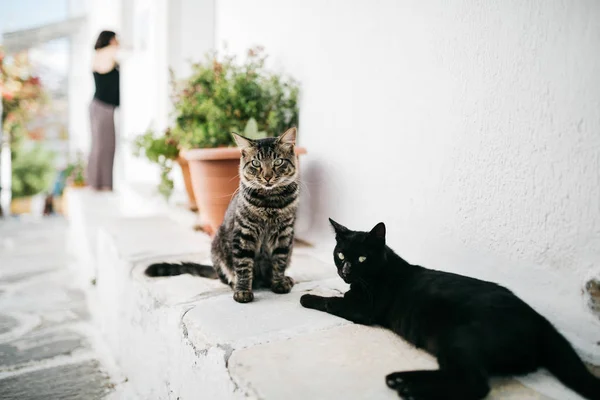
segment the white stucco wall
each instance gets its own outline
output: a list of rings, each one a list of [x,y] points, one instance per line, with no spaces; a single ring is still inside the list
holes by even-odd
[[[328,231],[327,216],[353,227],[367,229],[381,219],[388,224],[390,243],[406,253],[412,253],[403,243],[418,243],[425,250],[411,254],[418,260],[449,240],[470,249],[540,264],[567,274],[585,274],[600,261],[600,89],[600,4],[594,1],[460,2],[402,0],[356,1],[219,0],[217,6],[217,43],[227,42],[231,50],[241,53],[252,44],[264,44],[275,68],[282,68],[303,82],[299,140],[309,151],[303,171],[308,188],[302,213],[304,236],[315,239]]]
[[[196,62],[202,60],[206,52],[215,48],[215,0],[170,0],[170,12],[169,17],[170,21],[169,38],[169,64],[178,78],[188,77],[191,72],[190,62]]]

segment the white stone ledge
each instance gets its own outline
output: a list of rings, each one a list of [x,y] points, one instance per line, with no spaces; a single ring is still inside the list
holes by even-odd
[[[392,333],[381,329],[354,325],[345,320],[301,307],[298,297],[309,291],[336,295],[347,290],[347,286],[337,278],[333,266],[312,256],[309,248],[296,248],[289,274],[298,281],[291,294],[279,295],[266,290],[256,291],[254,302],[247,304],[234,303],[230,288],[217,281],[185,275],[165,278],[149,278],[144,275],[145,267],[154,261],[209,261],[209,241],[206,236],[196,233],[164,216],[128,217],[104,214],[103,218],[87,218],[88,205],[75,202],[70,207],[78,206],[85,210],[70,210],[72,226],[82,232],[95,231],[96,286],[90,292],[93,317],[114,357],[141,399],[230,399],[253,398],[268,399],[394,399],[398,396],[385,386],[384,377],[389,372],[419,368],[435,368],[436,364],[432,357],[414,348]],[[523,380],[541,389],[545,396],[511,379],[494,381],[491,399],[575,399],[579,398],[546,374],[538,373]],[[94,219],[97,227],[84,226]],[[81,246],[75,250],[86,251],[87,247]],[[81,242],[92,239],[80,237]]]

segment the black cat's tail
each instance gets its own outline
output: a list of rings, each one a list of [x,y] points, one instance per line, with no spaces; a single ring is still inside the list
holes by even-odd
[[[600,379],[596,377],[588,370],[571,345],[550,323],[544,334],[542,352],[543,366],[547,368],[550,372],[564,384],[584,397],[590,400],[600,400]]]
[[[190,262],[172,263],[161,262],[161,263],[150,264],[145,271],[145,275],[152,277],[161,277],[174,276],[184,274],[188,274],[213,279],[217,279],[218,277],[216,271],[212,266],[199,264]]]

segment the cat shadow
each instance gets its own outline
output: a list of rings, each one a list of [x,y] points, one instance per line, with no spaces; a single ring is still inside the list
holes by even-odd
[[[327,166],[317,160],[312,160],[301,170],[301,187],[300,200],[298,212],[301,225],[297,228],[301,232],[311,230],[313,231],[323,224],[323,216],[330,215],[331,209],[329,206],[330,202],[321,200],[329,197],[328,183],[332,180]]]

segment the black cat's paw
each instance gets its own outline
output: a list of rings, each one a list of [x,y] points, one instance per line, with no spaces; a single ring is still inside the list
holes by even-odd
[[[395,390],[403,383],[404,379],[402,375],[402,373],[396,372],[397,373],[392,373],[386,376],[386,383],[388,387]]]
[[[426,383],[419,380],[411,379],[406,373],[400,372],[389,374],[386,378],[386,383],[388,387],[396,391],[401,398],[405,400],[435,400],[439,399],[423,386]],[[445,397],[441,397],[440,400]]]
[[[322,307],[323,302],[324,298],[320,296],[309,294],[303,294],[305,295],[301,296],[300,301],[301,305],[306,308],[317,309],[321,309]]]
[[[292,278],[287,276],[284,276],[282,280],[273,282],[271,286],[271,290],[275,293],[280,294],[284,294],[289,293],[292,289],[294,285],[294,282]]]
[[[235,291],[233,297],[236,302],[241,303],[248,303],[253,301],[254,297],[254,295],[252,291],[242,290],[238,290],[240,291]]]

